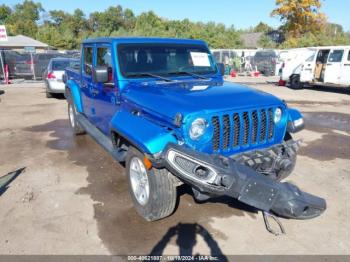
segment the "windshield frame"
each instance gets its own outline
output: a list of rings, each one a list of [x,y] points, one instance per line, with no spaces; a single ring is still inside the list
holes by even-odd
[[[165,43],[154,42],[150,43],[116,43],[116,53],[115,55],[117,60],[118,70],[123,78],[127,79],[150,78],[155,78],[151,76],[142,75],[142,73],[148,73],[170,78],[189,77],[190,75],[184,72],[181,74],[174,74],[177,73],[182,73],[175,71],[170,71],[166,73],[159,72],[150,70],[151,71],[139,72],[130,72],[130,74],[134,74],[136,76],[131,76],[123,70],[123,66],[121,64],[120,54],[120,50],[124,47],[131,46],[138,46],[142,47],[143,46],[147,47],[162,46],[171,48],[172,47],[177,48],[175,47],[180,47],[197,48],[201,49],[209,55],[209,60],[211,64],[212,71],[205,71],[199,72],[190,70],[189,72],[195,74],[202,76],[208,75],[212,75],[213,77],[217,75],[219,71],[217,67],[217,64],[212,54],[209,49],[206,45],[186,43]],[[140,76],[136,75],[140,72]]]

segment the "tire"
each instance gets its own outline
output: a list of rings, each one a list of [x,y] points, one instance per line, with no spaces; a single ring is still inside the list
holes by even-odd
[[[291,161],[291,166],[287,169],[289,170],[280,170],[277,175],[279,181],[283,180],[284,179],[290,175],[294,170],[296,164],[297,158],[297,153],[295,152],[290,156],[289,160]],[[284,140],[286,142],[293,139],[291,135],[287,132],[285,135]]]
[[[70,100],[68,103],[68,112],[69,122],[72,129],[75,135],[80,135],[85,134],[85,131],[80,125],[77,121],[76,118],[77,112],[76,114],[76,109],[74,105]]]
[[[46,98],[53,98],[53,94],[49,92],[46,90]]]
[[[301,83],[300,79],[300,75],[292,75],[290,78],[290,87],[295,90],[302,89],[303,87],[303,83]]]
[[[149,170],[146,169],[143,163],[144,156],[141,152],[134,148],[130,147],[127,154],[126,161],[126,170],[128,181],[128,188],[134,204],[134,206],[139,215],[148,221],[155,221],[166,217],[172,214],[175,208],[177,196],[175,182],[175,177],[165,169],[158,169],[152,168]],[[137,166],[142,174],[143,175],[135,175],[140,172],[135,171]],[[142,186],[140,188],[139,184],[141,179],[144,179]],[[138,197],[136,191],[140,192]]]

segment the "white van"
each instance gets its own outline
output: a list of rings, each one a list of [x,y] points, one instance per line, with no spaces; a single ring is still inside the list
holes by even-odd
[[[303,65],[304,61],[314,54],[317,50],[314,48],[297,48],[293,49],[288,49],[283,51],[286,53],[281,54],[282,52],[280,54],[281,60],[283,61],[282,68],[280,73],[281,79],[287,82],[289,82],[292,75],[300,75],[302,65]]]
[[[292,88],[297,89],[302,88],[305,84],[310,85],[317,85],[346,87],[350,87],[350,46],[332,46],[330,47],[317,47],[316,52],[312,55],[302,64],[301,69],[299,74],[295,74],[290,77],[290,84]]]

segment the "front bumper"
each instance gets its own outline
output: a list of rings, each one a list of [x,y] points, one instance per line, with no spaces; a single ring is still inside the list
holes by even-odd
[[[189,184],[200,194],[218,196],[226,195],[234,198],[244,203],[266,212],[271,212],[282,217],[300,219],[308,219],[321,215],[326,208],[326,204],[325,200],[302,191],[296,186],[286,182],[282,183],[260,174],[253,169],[232,159],[217,155],[211,155],[197,152],[176,144],[169,144],[163,153],[162,158],[167,169],[183,181]]]

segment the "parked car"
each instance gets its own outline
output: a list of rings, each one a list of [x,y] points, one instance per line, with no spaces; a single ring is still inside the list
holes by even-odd
[[[63,76],[67,67],[76,68],[74,69],[79,69],[80,65],[80,61],[78,59],[68,58],[52,58],[49,63],[46,69],[43,73],[42,75],[42,79],[44,80],[46,87],[46,96],[47,98],[51,98],[53,94],[62,93],[62,95],[65,91],[65,85],[63,82]]]
[[[320,215],[326,208],[325,200],[302,191],[294,185],[280,181],[292,173],[295,165],[298,142],[292,139],[292,134],[301,130],[304,124],[300,111],[288,107],[285,102],[272,95],[233,83],[223,81],[223,65],[216,64],[205,42],[199,40],[142,38],[101,38],[85,40],[82,46],[81,66],[79,70],[71,68],[66,69],[66,94],[68,105],[68,114],[72,131],[77,135],[88,133],[117,160],[125,163],[129,189],[136,210],[146,220],[151,221],[163,218],[173,213],[177,199],[176,187],[184,183],[191,186],[196,199],[203,201],[211,197],[226,195],[260,210],[289,218],[307,219]]]
[[[315,48],[314,55],[311,55],[307,60],[303,62],[299,72],[297,72],[290,77],[291,88],[298,89],[303,88],[304,85],[328,86],[345,87],[350,87],[350,46],[331,46],[327,47],[319,47]]]
[[[252,66],[258,70],[261,74],[268,76],[273,76],[278,75],[283,62],[281,60],[279,57],[278,52],[275,50],[260,50],[255,53]]]

